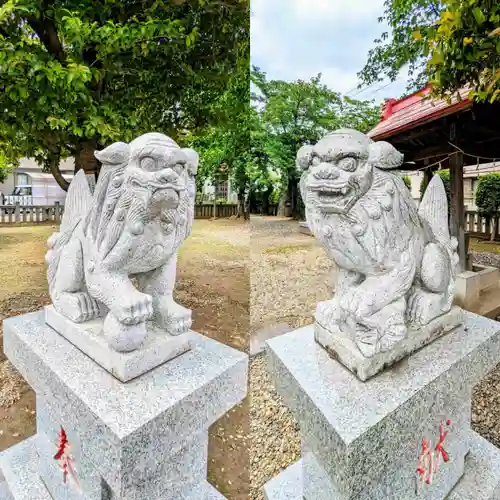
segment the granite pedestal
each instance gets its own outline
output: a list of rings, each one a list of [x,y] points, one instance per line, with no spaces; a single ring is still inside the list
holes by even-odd
[[[37,398],[37,435],[0,454],[0,500],[204,500],[225,498],[207,482],[208,428],[246,395],[248,360],[247,355],[195,333],[190,333],[190,350],[127,383],[121,382],[44,323],[43,311],[8,319],[4,323],[4,349],[7,356],[35,390]],[[63,431],[69,448],[62,458],[56,459]],[[68,463],[75,471],[74,478],[69,472],[65,482],[62,467]]]
[[[267,342],[269,365],[276,388],[299,423],[302,443],[302,459],[265,485],[266,500],[355,500],[427,500],[460,499],[491,500],[500,498],[500,451],[471,430],[470,423],[472,389],[500,360],[500,323],[465,312],[464,325],[447,334],[370,380],[363,382],[326,352],[314,339],[314,325],[307,326]],[[427,482],[429,467],[423,462],[424,473],[417,474],[423,441],[429,445],[434,462],[431,480]],[[440,436],[447,432],[439,447]]]

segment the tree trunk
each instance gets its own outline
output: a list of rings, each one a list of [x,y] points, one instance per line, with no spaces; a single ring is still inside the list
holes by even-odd
[[[237,218],[240,218],[243,213],[244,216],[245,210],[245,190],[243,189],[239,189],[238,192],[238,201]]]
[[[494,217],[492,220],[491,229],[490,240],[492,243],[495,239],[496,235],[498,231],[498,224],[499,220],[498,217]]]
[[[82,168],[86,174],[93,174],[97,175],[100,169],[100,165],[94,155],[97,148],[97,141],[93,140],[86,140],[79,143],[76,148],[75,163],[75,175]]]
[[[59,168],[60,158],[55,158],[49,161],[49,169],[57,183],[64,191],[67,191],[70,183],[64,178]]]
[[[244,205],[244,212],[243,210],[244,216],[244,220],[249,220],[250,218],[251,200],[250,195],[250,191],[246,192],[243,199]]]

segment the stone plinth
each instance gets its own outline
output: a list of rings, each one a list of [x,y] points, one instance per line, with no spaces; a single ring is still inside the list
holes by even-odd
[[[276,388],[300,425],[302,445],[302,460],[266,484],[265,493],[268,500],[304,498],[308,500],[375,500],[379,499],[434,500],[471,498],[470,492],[477,488],[473,498],[493,500],[500,489],[500,451],[474,433],[469,426],[472,388],[500,361],[500,323],[468,313],[464,316],[464,325],[442,337],[370,380],[363,382],[327,353],[314,339],[314,325],[308,326],[268,341],[269,364]],[[442,447],[449,456],[447,463],[442,458],[430,484],[421,481],[417,471],[423,440],[428,440],[432,451],[439,441],[441,424],[446,434]]]
[[[362,381],[366,380],[392,365],[463,323],[463,311],[458,307],[453,307],[450,311],[436,318],[418,330],[409,330],[406,336],[387,351],[381,351],[368,358],[364,356],[354,341],[345,333],[337,329],[327,330],[319,324],[315,323],[315,340],[322,345],[333,358],[339,361],[356,375]]]
[[[4,349],[8,357],[37,393],[37,435],[0,454],[0,467],[12,499],[49,500],[129,500],[224,499],[207,481],[208,427],[245,397],[247,384],[247,355],[195,333],[190,333],[191,350],[127,383],[122,383],[44,323],[43,311],[8,319],[4,323]],[[66,435],[76,479],[63,482],[62,461],[55,459],[62,427]],[[9,498],[0,494],[0,500]]]
[[[146,324],[147,335],[140,348],[130,352],[119,352],[110,347],[103,333],[104,318],[99,318],[81,323],[76,323],[59,313],[52,305],[45,307],[45,322],[97,363],[124,383],[143,374],[173,358],[184,353],[190,349],[189,339],[190,333],[172,336],[148,320]]]

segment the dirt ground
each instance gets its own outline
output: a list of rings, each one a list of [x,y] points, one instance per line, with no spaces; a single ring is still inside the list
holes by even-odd
[[[196,220],[192,233],[180,252],[176,292],[178,301],[194,311],[193,329],[212,338],[241,350],[248,351],[249,311],[249,273],[248,268],[249,224],[239,220]],[[54,230],[54,225],[0,227],[0,319],[39,309],[49,302],[46,286],[44,255],[46,250],[46,240]],[[209,458],[209,479],[228,499],[241,500],[248,498],[249,481],[248,472],[248,401],[244,401],[213,425],[210,431]],[[3,356],[2,337],[0,332],[0,451],[34,434],[36,409],[34,393]]]

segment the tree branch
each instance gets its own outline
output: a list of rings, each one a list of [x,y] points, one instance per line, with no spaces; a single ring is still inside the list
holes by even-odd
[[[57,183],[64,191],[67,191],[69,187],[69,183],[63,176],[59,168],[60,160],[59,158],[51,158],[48,163],[49,169]]]
[[[27,16],[26,20],[30,26],[37,35],[42,43],[50,54],[52,55],[61,62],[64,60],[64,50],[61,42],[58,36],[56,27],[52,20],[45,17],[42,10],[40,20],[34,16]]]

